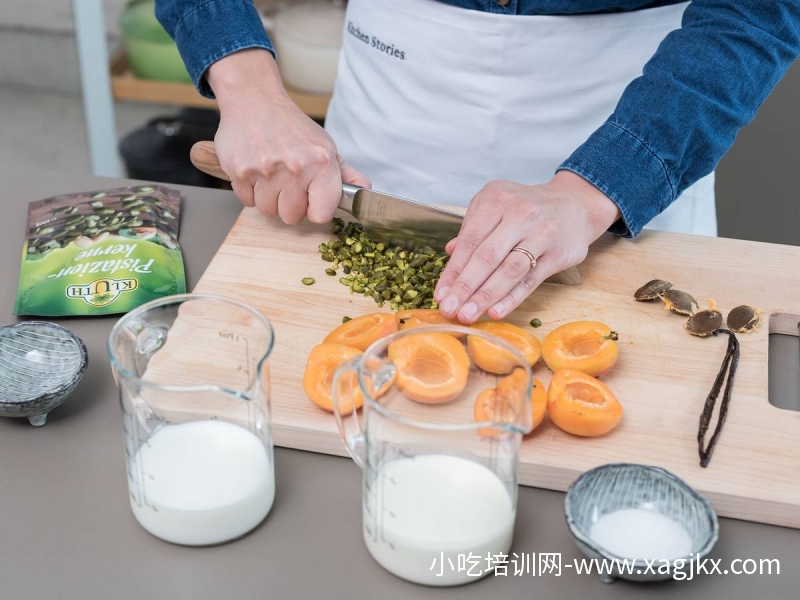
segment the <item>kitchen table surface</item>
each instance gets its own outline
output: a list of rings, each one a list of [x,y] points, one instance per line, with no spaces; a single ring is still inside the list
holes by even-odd
[[[133,518],[128,499],[120,408],[106,352],[106,339],[116,317],[58,319],[87,343],[90,367],[71,399],[51,413],[44,428],[34,428],[24,419],[0,419],[0,599],[111,599],[368,598],[570,598],[658,598],[703,599],[797,598],[800,587],[800,531],[720,518],[720,541],[709,557],[719,561],[720,570],[756,565],[763,559],[780,560],[780,575],[772,562],[772,574],[714,574],[656,584],[601,583],[595,574],[576,574],[573,561],[582,559],[564,524],[563,493],[520,487],[513,552],[523,555],[557,554],[560,558],[560,575],[549,573],[494,575],[459,588],[425,588],[396,578],[377,565],[368,553],[361,535],[360,470],[350,459],[275,448],[277,499],[264,524],[234,543],[208,548],[187,548],[166,543],[148,534]],[[12,315],[28,202],[56,194],[117,187],[130,182],[83,175],[0,167],[4,185],[0,226],[0,306],[7,324],[18,320]],[[189,289],[195,284],[238,215],[241,207],[231,192],[172,185],[183,191],[181,237]]]

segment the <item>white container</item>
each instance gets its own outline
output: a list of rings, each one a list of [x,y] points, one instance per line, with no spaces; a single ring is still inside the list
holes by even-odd
[[[342,3],[331,0],[312,0],[304,2],[297,2],[269,10],[269,6],[261,12],[262,20],[276,50],[278,67],[284,82],[288,87],[315,94],[331,94],[333,90],[342,43],[345,13]]]

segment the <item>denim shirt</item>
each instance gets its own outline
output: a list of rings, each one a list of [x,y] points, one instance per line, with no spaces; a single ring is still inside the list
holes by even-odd
[[[628,85],[612,115],[556,169],[577,173],[607,195],[619,208],[623,218],[611,227],[612,232],[629,237],[637,236],[646,224],[676,200],[685,189],[713,170],[732,145],[739,129],[753,119],[757,110],[800,53],[800,0],[693,0],[684,13],[681,28],[669,34],[643,68],[643,74]],[[214,96],[204,77],[205,70],[218,59],[243,48],[263,48],[275,54],[251,0],[156,0],[156,16],[175,41],[199,92],[208,97]],[[525,14],[561,15],[627,11],[678,3],[677,0],[510,0],[504,7],[495,0],[439,0],[462,8],[510,15]]]

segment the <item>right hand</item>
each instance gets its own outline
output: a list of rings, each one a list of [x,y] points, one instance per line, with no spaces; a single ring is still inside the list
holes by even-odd
[[[341,158],[331,137],[317,124],[300,110],[283,88],[274,59],[267,50],[249,49],[231,54],[213,64],[207,72],[208,80],[218,100],[221,117],[215,144],[221,167],[230,178],[233,190],[245,206],[255,206],[262,214],[272,217],[279,216],[287,224],[297,224],[305,218],[314,223],[330,222],[342,196],[342,181],[370,188],[370,181]]]

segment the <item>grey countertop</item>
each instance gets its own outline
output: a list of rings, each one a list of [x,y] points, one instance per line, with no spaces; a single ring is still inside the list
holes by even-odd
[[[37,599],[106,599],[373,598],[544,598],[653,598],[708,599],[797,598],[800,587],[800,531],[722,519],[720,542],[710,556],[724,569],[735,559],[780,559],[780,575],[702,575],[690,581],[671,581],[659,584],[601,583],[595,575],[579,574],[564,565],[582,557],[570,538],[564,523],[562,493],[521,487],[513,551],[519,554],[561,553],[562,574],[492,576],[459,588],[424,588],[393,577],[370,558],[361,537],[360,470],[348,459],[276,448],[277,501],[265,522],[251,534],[231,544],[207,548],[176,547],[151,536],[135,521],[128,504],[120,408],[104,345],[115,317],[60,319],[86,342],[91,357],[88,371],[72,398],[50,415],[46,427],[32,428],[26,420],[0,419],[0,598],[7,600]],[[5,323],[10,323],[24,233],[27,202],[60,193],[116,187],[127,182],[82,175],[0,168],[4,180],[0,245],[0,301]],[[181,236],[190,290],[197,281],[240,211],[240,204],[230,192],[178,186],[184,196]]]

